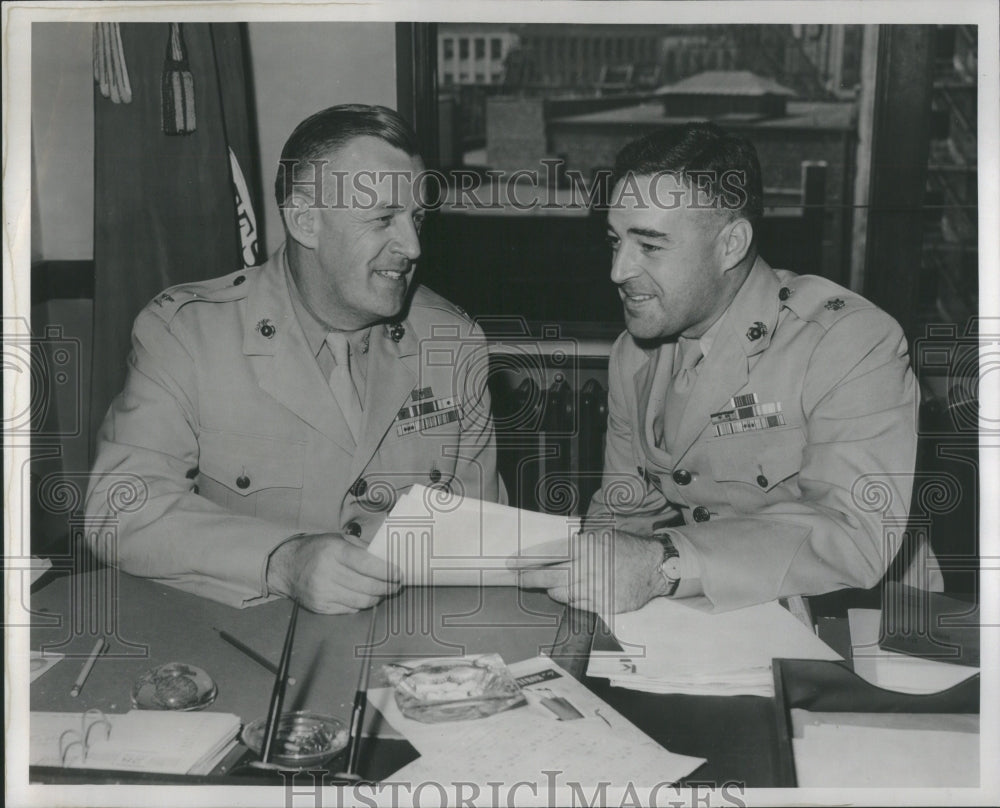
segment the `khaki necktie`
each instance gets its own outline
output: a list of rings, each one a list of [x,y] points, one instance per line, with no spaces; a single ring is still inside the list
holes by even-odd
[[[335,366],[330,374],[329,385],[356,440],[360,439],[363,419],[362,406],[351,372],[350,347],[346,334],[339,332],[332,332],[327,335],[326,340],[335,361]]]
[[[662,434],[657,441],[658,446],[668,452],[672,451],[689,396],[697,378],[696,366],[703,356],[699,340],[680,337],[675,362],[675,371],[664,401],[664,424]]]

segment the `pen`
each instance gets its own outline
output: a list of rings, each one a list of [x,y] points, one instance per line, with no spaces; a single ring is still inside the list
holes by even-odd
[[[285,641],[271,698],[262,746],[261,762],[266,766],[270,761],[271,753],[280,720],[282,705],[285,693],[297,619],[299,611],[299,600],[294,600],[286,634]]]
[[[70,692],[71,697],[77,698],[92,669],[97,659],[105,649],[106,643],[105,638],[99,638],[89,656],[83,665],[81,671],[74,684]]]
[[[264,656],[255,651],[232,635],[227,632],[213,627],[213,628],[223,640],[241,652],[267,670],[271,673],[276,675],[278,672],[278,667]],[[295,685],[296,681],[294,677],[288,677],[288,685]]]
[[[347,765],[346,771],[337,773],[335,777],[357,782],[362,779],[358,773],[358,768],[362,730],[367,704],[367,693],[371,668],[373,642],[376,622],[377,604],[372,608],[365,651],[365,658],[362,664],[359,680],[354,702],[350,729],[348,750],[346,755]]]

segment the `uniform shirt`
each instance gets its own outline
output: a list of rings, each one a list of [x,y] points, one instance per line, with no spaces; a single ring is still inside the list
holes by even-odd
[[[645,426],[661,397],[656,394],[657,380],[671,377],[674,348],[668,341],[653,349],[638,345],[626,331],[613,346],[609,368],[609,419],[602,487],[593,498],[586,521],[591,524],[612,520],[619,529],[650,536],[654,524],[675,516],[672,532],[683,563],[682,576],[700,577],[706,597],[718,608],[733,608],[785,596],[817,594],[845,587],[871,588],[880,580],[899,548],[909,507],[916,451],[918,391],[909,364],[905,338],[897,323],[867,300],[823,278],[773,270],[760,257],[721,320],[702,361],[670,455],[653,446]],[[916,570],[928,559],[927,547],[915,556]],[[925,577],[919,584],[939,585]]]
[[[112,403],[101,428],[86,501],[87,542],[97,556],[131,574],[146,577],[238,607],[265,601],[267,560],[275,548],[296,533],[341,532],[367,544],[379,530],[400,493],[417,483],[488,501],[505,501],[505,492],[497,474],[495,439],[486,380],[487,344],[482,332],[461,310],[422,286],[414,289],[403,320],[371,327],[364,365],[379,385],[366,385],[360,438],[352,435],[317,359],[318,337],[308,319],[297,316],[282,249],[265,264],[206,281],[172,287],[148,304],[134,322],[125,388]]]

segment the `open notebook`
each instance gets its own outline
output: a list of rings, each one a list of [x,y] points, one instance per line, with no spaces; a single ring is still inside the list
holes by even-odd
[[[96,709],[83,713],[49,712],[30,712],[30,765],[77,767],[182,774],[207,774],[235,744],[242,720],[237,716],[225,713],[134,710],[124,714],[105,714]]]

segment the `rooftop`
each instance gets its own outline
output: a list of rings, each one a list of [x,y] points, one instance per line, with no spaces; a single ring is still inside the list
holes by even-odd
[[[795,91],[772,80],[748,71],[730,71],[714,70],[700,73],[680,80],[673,84],[663,86],[656,91],[657,95],[689,94],[758,96],[767,95],[780,95],[788,97],[796,97]]]
[[[855,105],[853,101],[788,101],[786,115],[781,117],[766,117],[743,113],[714,116],[710,119],[721,125],[748,126],[763,128],[805,128],[841,130],[855,128]],[[610,127],[625,125],[666,125],[686,123],[692,120],[708,120],[703,116],[668,117],[664,113],[662,103],[656,102],[573,116],[555,118],[550,122],[561,127],[591,126]]]

